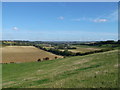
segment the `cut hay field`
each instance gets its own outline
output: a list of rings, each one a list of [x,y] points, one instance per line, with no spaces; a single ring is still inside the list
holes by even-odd
[[[73,45],[72,46],[77,48],[75,49],[68,49],[68,51],[70,51],[74,53],[79,53],[77,52],[83,53],[93,51],[101,50],[102,48],[95,47],[82,45]],[[60,51],[64,51],[64,49],[59,49]]]
[[[3,74],[2,72],[3,79],[2,77],[3,84],[3,88],[117,88],[118,84],[118,50],[112,50],[114,51],[109,51],[105,52],[92,54],[83,56],[78,56],[63,58],[55,60],[51,60],[40,62],[32,62],[16,64],[3,64],[2,69],[3,67]]]
[[[98,48],[89,48],[77,47],[77,49],[74,49],[68,50],[75,53],[79,52],[83,53],[93,51],[102,50]]]
[[[1,50],[2,48],[2,63],[6,63],[15,62],[19,63],[22,62],[28,62],[37,61],[38,59],[42,59],[48,57],[49,57],[50,60],[55,59],[56,56],[59,58],[62,58],[62,56],[54,55],[54,54],[41,50],[32,46],[5,46],[7,47],[0,48]]]

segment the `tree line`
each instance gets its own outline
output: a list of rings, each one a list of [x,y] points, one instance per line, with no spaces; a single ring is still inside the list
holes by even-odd
[[[103,52],[113,50],[113,48],[108,48],[94,51],[91,51],[83,53],[79,52],[75,53],[67,50],[67,49],[63,51],[61,51],[58,49],[53,48],[47,49],[43,47],[36,45],[32,45],[35,47],[41,49],[45,51],[50,52],[57,55],[66,56],[81,56],[95,53]]]

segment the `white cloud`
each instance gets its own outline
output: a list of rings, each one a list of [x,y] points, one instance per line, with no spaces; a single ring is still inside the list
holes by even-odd
[[[95,23],[100,22],[107,22],[109,20],[105,19],[94,19],[93,22],[97,22]]]
[[[99,23],[102,22],[107,22],[108,20],[107,19],[98,17],[99,18],[89,18],[84,17],[80,18],[72,19],[72,21],[76,21],[77,22],[82,21],[86,21],[98,23],[99,21]]]
[[[18,28],[16,27],[11,28],[14,30],[18,30]]]
[[[118,19],[118,10],[115,10],[109,14],[101,16],[100,16],[97,18],[92,21],[94,22],[105,22],[109,21],[110,22],[117,21]]]
[[[109,22],[117,21],[118,19],[118,10],[115,10],[111,12],[112,13],[102,15],[97,17],[92,18],[90,17],[84,17],[71,19],[71,21],[76,21],[77,22],[84,21],[98,23],[102,23],[110,21]]]
[[[111,14],[109,14],[107,18],[111,20],[109,21],[117,21],[118,19],[118,10],[113,11]]]
[[[70,19],[73,21],[79,22],[80,21],[91,21],[91,18],[82,17],[80,18]]]
[[[57,18],[60,20],[64,20],[64,18],[65,17],[61,16]]]

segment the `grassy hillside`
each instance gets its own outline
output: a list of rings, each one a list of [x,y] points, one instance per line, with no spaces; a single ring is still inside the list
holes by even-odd
[[[112,50],[114,51],[103,52],[105,53],[99,53],[83,56],[79,56],[71,57],[60,59],[53,60],[41,62],[34,62],[15,64],[3,64],[3,88],[13,87],[14,88],[85,88],[98,88],[103,87],[110,88],[108,87],[115,88],[117,87],[118,73],[118,51],[116,50]]]

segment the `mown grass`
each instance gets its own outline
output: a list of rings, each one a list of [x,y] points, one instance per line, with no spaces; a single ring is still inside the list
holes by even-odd
[[[99,53],[83,56],[79,56],[69,57],[61,59],[47,61],[39,62],[22,63],[18,64],[3,64],[3,74],[2,72],[3,78],[3,88],[101,88],[99,87],[106,88],[116,88],[118,85],[118,66],[117,68],[118,62],[118,51],[116,50],[112,50],[114,51],[102,52],[104,53]]]

